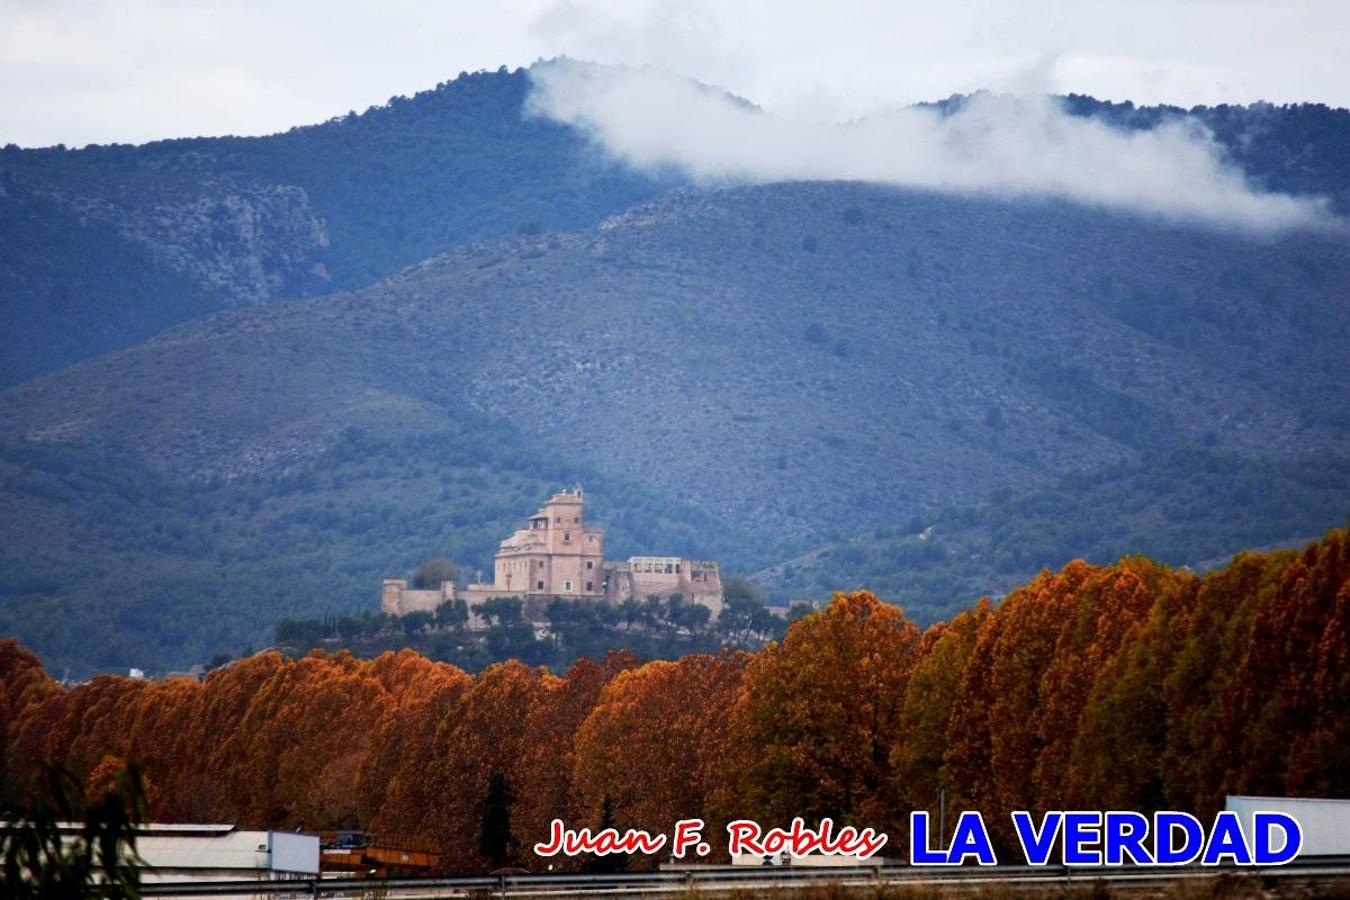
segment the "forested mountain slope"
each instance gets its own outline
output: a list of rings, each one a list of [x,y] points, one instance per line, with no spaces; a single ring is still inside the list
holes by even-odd
[[[674,173],[644,176],[610,162],[575,129],[522,113],[531,80],[526,69],[462,76],[380,107],[265,137],[182,138],[138,146],[28,149],[6,146],[0,157],[0,386],[135,343],[163,329],[212,310],[358,288],[464,241],[513,231],[583,227],[682,182]],[[1073,96],[1064,101],[1069,112],[1101,118],[1123,128],[1150,128],[1165,119],[1187,118],[1211,130],[1232,162],[1262,189],[1326,196],[1343,215],[1350,208],[1350,113],[1314,105],[1195,108],[1137,107]]]
[[[5,433],[3,631],[76,660],[96,634],[107,665],[153,653],[164,659],[262,636],[279,616],[371,607],[378,579],[447,547],[469,565],[485,565],[495,541],[554,483],[596,483],[618,552],[698,552],[742,571],[767,567],[826,543],[905,526],[953,505],[985,504],[1003,488],[1054,488],[1067,473],[1135,465],[1137,491],[1101,495],[1129,501],[1090,512],[1108,532],[1156,498],[1146,481],[1157,460],[1196,448],[1225,467],[1271,460],[1303,514],[1270,518],[1231,494],[1193,494],[1167,514],[1194,524],[1238,519],[1270,529],[1220,532],[1267,544],[1315,533],[1350,502],[1341,467],[1306,462],[1350,451],[1350,385],[1344,377],[1350,250],[1341,238],[1302,232],[1263,241],[1056,203],[979,201],[839,182],[680,192],[578,231],[516,234],[466,245],[359,291],[218,314],[0,394],[0,432]],[[1052,553],[1033,540],[999,575],[1032,572],[1075,540],[1059,535]],[[924,594],[925,620],[970,599],[971,583],[955,580],[947,601]],[[1191,538],[1180,542],[1208,557],[1240,547]],[[100,626],[72,633],[53,624],[84,616]]]
[[[606,163],[570,128],[521,114],[529,83],[526,71],[470,74],[367,111],[265,137],[186,138],[145,144],[0,151],[0,330],[5,336],[0,362],[0,384],[6,384],[135,342],[203,312],[362,286],[466,239],[524,229],[586,226],[661,189],[659,182]]]

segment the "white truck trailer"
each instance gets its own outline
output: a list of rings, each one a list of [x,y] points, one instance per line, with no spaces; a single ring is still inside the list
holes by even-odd
[[[1253,814],[1257,812],[1278,812],[1292,816],[1299,824],[1302,831],[1302,847],[1299,856],[1350,855],[1350,800],[1339,799],[1269,797],[1229,795],[1226,799],[1225,809],[1238,813],[1244,832],[1249,835],[1253,833]]]

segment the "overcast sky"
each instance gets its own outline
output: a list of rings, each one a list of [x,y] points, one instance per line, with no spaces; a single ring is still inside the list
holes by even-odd
[[[1350,0],[1069,0],[1037,3],[1008,0],[933,0],[929,2],[667,0],[492,0],[475,2],[300,0],[0,0],[0,142],[34,145],[133,142],[181,135],[262,134],[324,119],[432,86],[465,70],[524,65],[560,54],[604,62],[651,64],[728,88],[774,111],[833,120],[853,117],[912,102],[976,90],[1079,92],[1105,98],[1178,104],[1312,101],[1350,107]]]

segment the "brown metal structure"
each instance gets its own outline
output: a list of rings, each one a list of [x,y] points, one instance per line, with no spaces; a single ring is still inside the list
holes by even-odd
[[[390,877],[424,875],[436,870],[440,862],[440,854],[428,851],[396,846],[385,846],[377,842],[367,843],[364,837],[353,836],[343,839],[326,841],[321,850],[320,863],[323,872],[350,872],[359,877],[386,878]]]

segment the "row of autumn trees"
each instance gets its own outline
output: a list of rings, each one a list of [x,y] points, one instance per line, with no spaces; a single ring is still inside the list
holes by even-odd
[[[1039,576],[995,606],[985,602],[925,631],[867,592],[837,595],[828,607],[793,624],[784,639],[755,653],[731,652],[640,664],[624,654],[578,663],[561,676],[509,661],[474,676],[406,651],[363,662],[343,653],[289,660],[270,652],[239,661],[199,682],[183,679],[150,682],[106,676],[67,690],[50,681],[35,658],[11,641],[0,642],[0,735],[6,751],[1,783],[19,784],[49,760],[84,775],[134,757],[145,767],[153,818],[321,830],[349,826],[438,848],[448,870],[475,870],[509,861],[540,868],[528,849],[558,816],[577,826],[611,822],[665,833],[680,818],[708,819],[712,836],[732,817],[785,825],[796,815],[878,827],[891,834],[893,854],[903,851],[908,810],[933,808],[945,788],[949,811],[978,808],[1006,846],[1006,813],[1014,808],[1183,809],[1211,816],[1227,793],[1350,795],[1350,543],[1337,531],[1302,551],[1240,555],[1225,569],[1200,577],[1134,557],[1106,567],[1077,562]],[[512,837],[507,859],[484,857],[484,807]]]

